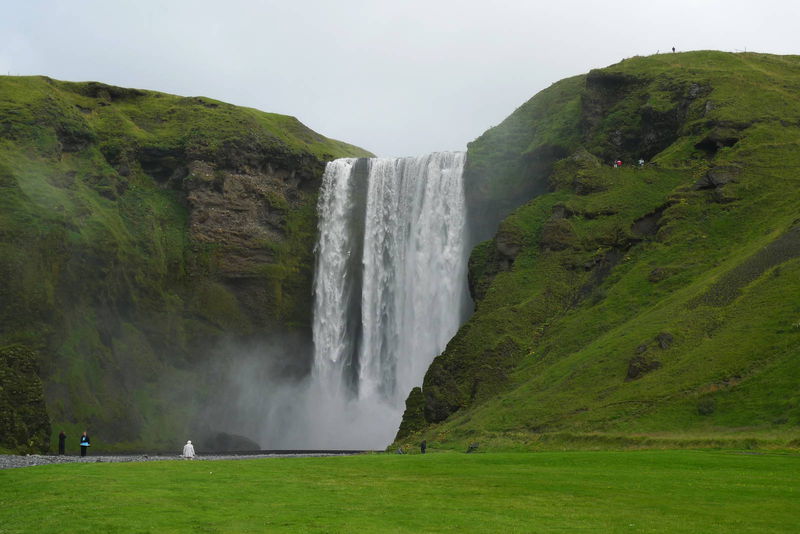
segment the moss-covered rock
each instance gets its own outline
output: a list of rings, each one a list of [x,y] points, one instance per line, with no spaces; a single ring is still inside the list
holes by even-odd
[[[34,351],[23,345],[17,344],[0,348],[0,447],[22,454],[49,452],[51,426],[46,407],[42,382],[39,376],[37,357]]]
[[[398,439],[401,439],[424,428],[427,423],[424,412],[425,410],[425,402],[421,388],[417,387],[413,388],[406,401],[406,404],[403,421],[398,431]]]

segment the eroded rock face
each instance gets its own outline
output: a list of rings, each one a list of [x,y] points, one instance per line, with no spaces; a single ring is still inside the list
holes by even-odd
[[[43,385],[39,376],[36,354],[25,345],[14,345],[0,348],[0,447],[21,453],[48,453],[51,427],[45,404]]]
[[[643,355],[635,355],[629,362],[627,373],[627,380],[633,380],[639,378],[645,374],[646,374],[661,367],[661,362],[656,360],[650,360]]]
[[[603,69],[590,72],[586,78],[586,89],[582,99],[582,122],[584,138],[593,143],[593,151],[605,160],[620,158],[634,161],[641,157],[648,161],[675,141],[693,106],[711,92],[711,87],[697,82],[685,82],[674,80],[663,80],[655,84],[648,78]],[[630,106],[624,109],[617,106],[622,102],[627,102]],[[610,122],[608,116],[615,113],[617,117]],[[630,107],[635,102],[639,107]]]
[[[736,182],[741,170],[738,166],[717,166],[711,169],[701,178],[694,184],[694,189],[717,189],[729,183]]]
[[[662,351],[666,351],[671,348],[675,340],[673,335],[668,332],[661,332],[651,341],[640,345],[635,349],[635,354],[629,361],[626,377],[626,380],[635,380],[650,372],[662,368],[662,362],[656,358],[654,351],[659,348]]]
[[[239,172],[217,169],[214,164],[203,161],[192,161],[189,165],[189,174],[184,183],[189,210],[189,229],[192,239],[199,243],[214,244],[225,246],[225,253],[219,264],[222,272],[231,277],[246,277],[253,274],[258,266],[275,261],[275,247],[266,244],[281,242],[287,238],[286,217],[289,210],[299,208],[300,196],[297,186],[296,171],[275,171],[270,169],[266,172]]]

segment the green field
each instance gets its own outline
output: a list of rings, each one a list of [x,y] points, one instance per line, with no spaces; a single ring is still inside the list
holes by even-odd
[[[800,456],[793,454],[757,454],[733,451],[572,452],[399,455],[380,454],[352,457],[175,462],[65,464],[0,471],[0,532],[419,532],[726,532],[796,532],[800,519]]]

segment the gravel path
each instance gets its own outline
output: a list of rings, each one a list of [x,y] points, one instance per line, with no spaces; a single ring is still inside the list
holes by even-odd
[[[4,469],[25,467],[54,464],[75,463],[101,463],[124,462],[166,461],[175,460],[188,461],[177,455],[151,455],[142,454],[138,455],[101,455],[84,457],[67,455],[62,456],[54,455],[28,455],[24,456],[12,455],[0,455],[0,469]],[[296,457],[326,457],[359,454],[355,452],[305,452],[307,453],[253,454],[202,454],[195,457],[194,461],[233,460]]]

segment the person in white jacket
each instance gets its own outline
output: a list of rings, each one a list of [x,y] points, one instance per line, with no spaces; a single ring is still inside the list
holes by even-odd
[[[182,456],[186,459],[194,459],[195,453],[194,447],[193,446],[191,440],[188,440],[184,447],[183,448],[183,452]]]

